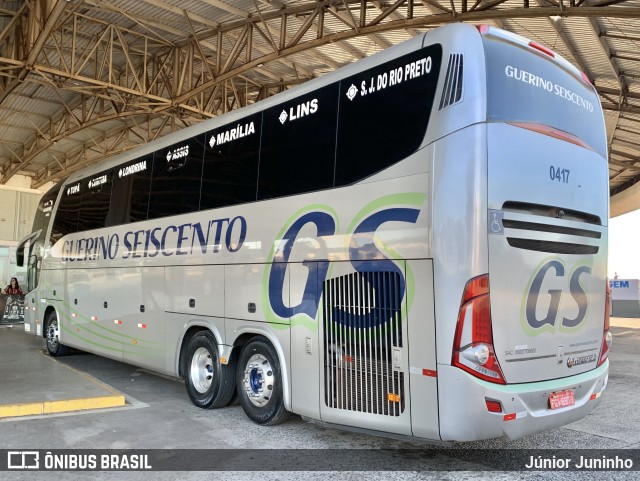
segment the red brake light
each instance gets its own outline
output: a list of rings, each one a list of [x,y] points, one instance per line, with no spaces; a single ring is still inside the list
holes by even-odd
[[[604,363],[608,358],[609,348],[612,341],[612,336],[610,332],[610,321],[611,299],[611,290],[608,277],[605,281],[606,284],[605,289],[605,307],[604,318],[603,335],[600,354],[598,362],[598,367]]]
[[[465,286],[465,287],[461,304],[464,304],[474,298],[485,294],[489,294],[489,280],[488,275],[484,275],[471,279]]]
[[[573,144],[590,150],[595,151],[591,146],[576,136],[555,128],[541,124],[530,122],[507,122],[508,124],[555,138],[566,141]]]
[[[499,401],[496,401],[487,399],[485,400],[487,408],[489,412],[497,413],[501,413],[503,412],[501,404]]]
[[[486,24],[482,24],[480,25],[476,25],[476,27],[482,36],[489,32],[490,26]]]
[[[460,368],[481,379],[491,382],[502,384],[506,383],[494,351],[492,333],[490,303],[489,276],[485,274],[468,281],[464,289],[461,304],[459,310],[452,357],[452,365]]]
[[[491,320],[490,307],[490,299],[488,294],[477,297],[473,302],[473,317],[478,320],[472,323],[472,336],[473,342],[483,342],[488,344],[492,344]]]
[[[529,41],[529,46],[553,58],[555,58],[555,52],[554,52],[546,47],[542,46],[543,45],[536,43],[538,42],[531,41],[530,43]]]
[[[593,84],[584,72],[580,72],[581,74],[582,79],[589,85],[592,87],[593,87]]]

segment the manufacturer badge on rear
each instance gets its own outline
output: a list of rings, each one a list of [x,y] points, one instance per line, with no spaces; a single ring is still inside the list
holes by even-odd
[[[594,362],[598,359],[597,358],[596,354],[593,354],[584,356],[576,357],[568,357],[567,360],[567,367],[570,368],[574,366]]]

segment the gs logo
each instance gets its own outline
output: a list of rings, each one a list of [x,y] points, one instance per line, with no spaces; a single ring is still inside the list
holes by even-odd
[[[575,265],[572,271],[568,271],[565,265],[559,258],[546,259],[532,276],[523,300],[523,308],[522,325],[526,333],[533,336],[545,331],[554,332],[558,323],[561,330],[574,330],[582,324],[586,317],[588,306],[588,297],[582,283],[592,274],[592,267],[581,262]],[[568,293],[571,297],[575,307],[566,309],[570,314],[559,319],[560,302],[564,293]],[[543,284],[551,287],[544,292]]]
[[[400,223],[409,226],[417,222],[425,198],[424,194],[405,193],[387,196],[375,200],[365,206],[354,218],[346,233],[340,234],[338,228],[338,215],[326,206],[313,205],[307,212],[296,213],[285,226],[278,236],[280,240],[273,249],[263,277],[266,288],[263,293],[264,316],[274,325],[280,324],[285,318],[314,330],[325,280],[329,277],[329,259],[315,256],[302,262],[308,272],[301,301],[290,306],[283,294],[289,290],[288,272],[293,247],[304,228],[313,228],[317,239],[328,238],[337,235],[344,235],[348,243],[346,250],[353,272],[366,279],[370,273],[387,273],[398,280],[398,295],[385,300],[388,312],[400,311],[407,289],[413,289],[405,276],[404,269],[400,268],[395,261],[397,254],[382,244],[376,244],[379,229],[388,222]],[[348,326],[363,325],[367,313],[355,314],[344,310],[339,306],[331,306],[335,321]],[[381,287],[370,281],[363,281],[374,292],[381,292]],[[383,317],[373,317],[376,326],[384,322]],[[407,276],[411,278],[410,269],[407,268]]]

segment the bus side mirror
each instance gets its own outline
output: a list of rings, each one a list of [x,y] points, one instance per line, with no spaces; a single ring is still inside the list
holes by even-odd
[[[24,245],[21,245],[16,251],[16,262],[17,266],[22,267],[24,266]]]
[[[27,244],[32,242],[40,236],[42,229],[32,233],[21,239],[16,249],[16,262],[17,266],[22,267],[24,266],[24,251]]]

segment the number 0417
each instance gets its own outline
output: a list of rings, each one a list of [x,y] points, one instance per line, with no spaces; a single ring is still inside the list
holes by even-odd
[[[551,165],[549,169],[549,176],[552,181],[557,181],[561,183],[568,183],[569,181],[570,170],[558,167]]]

